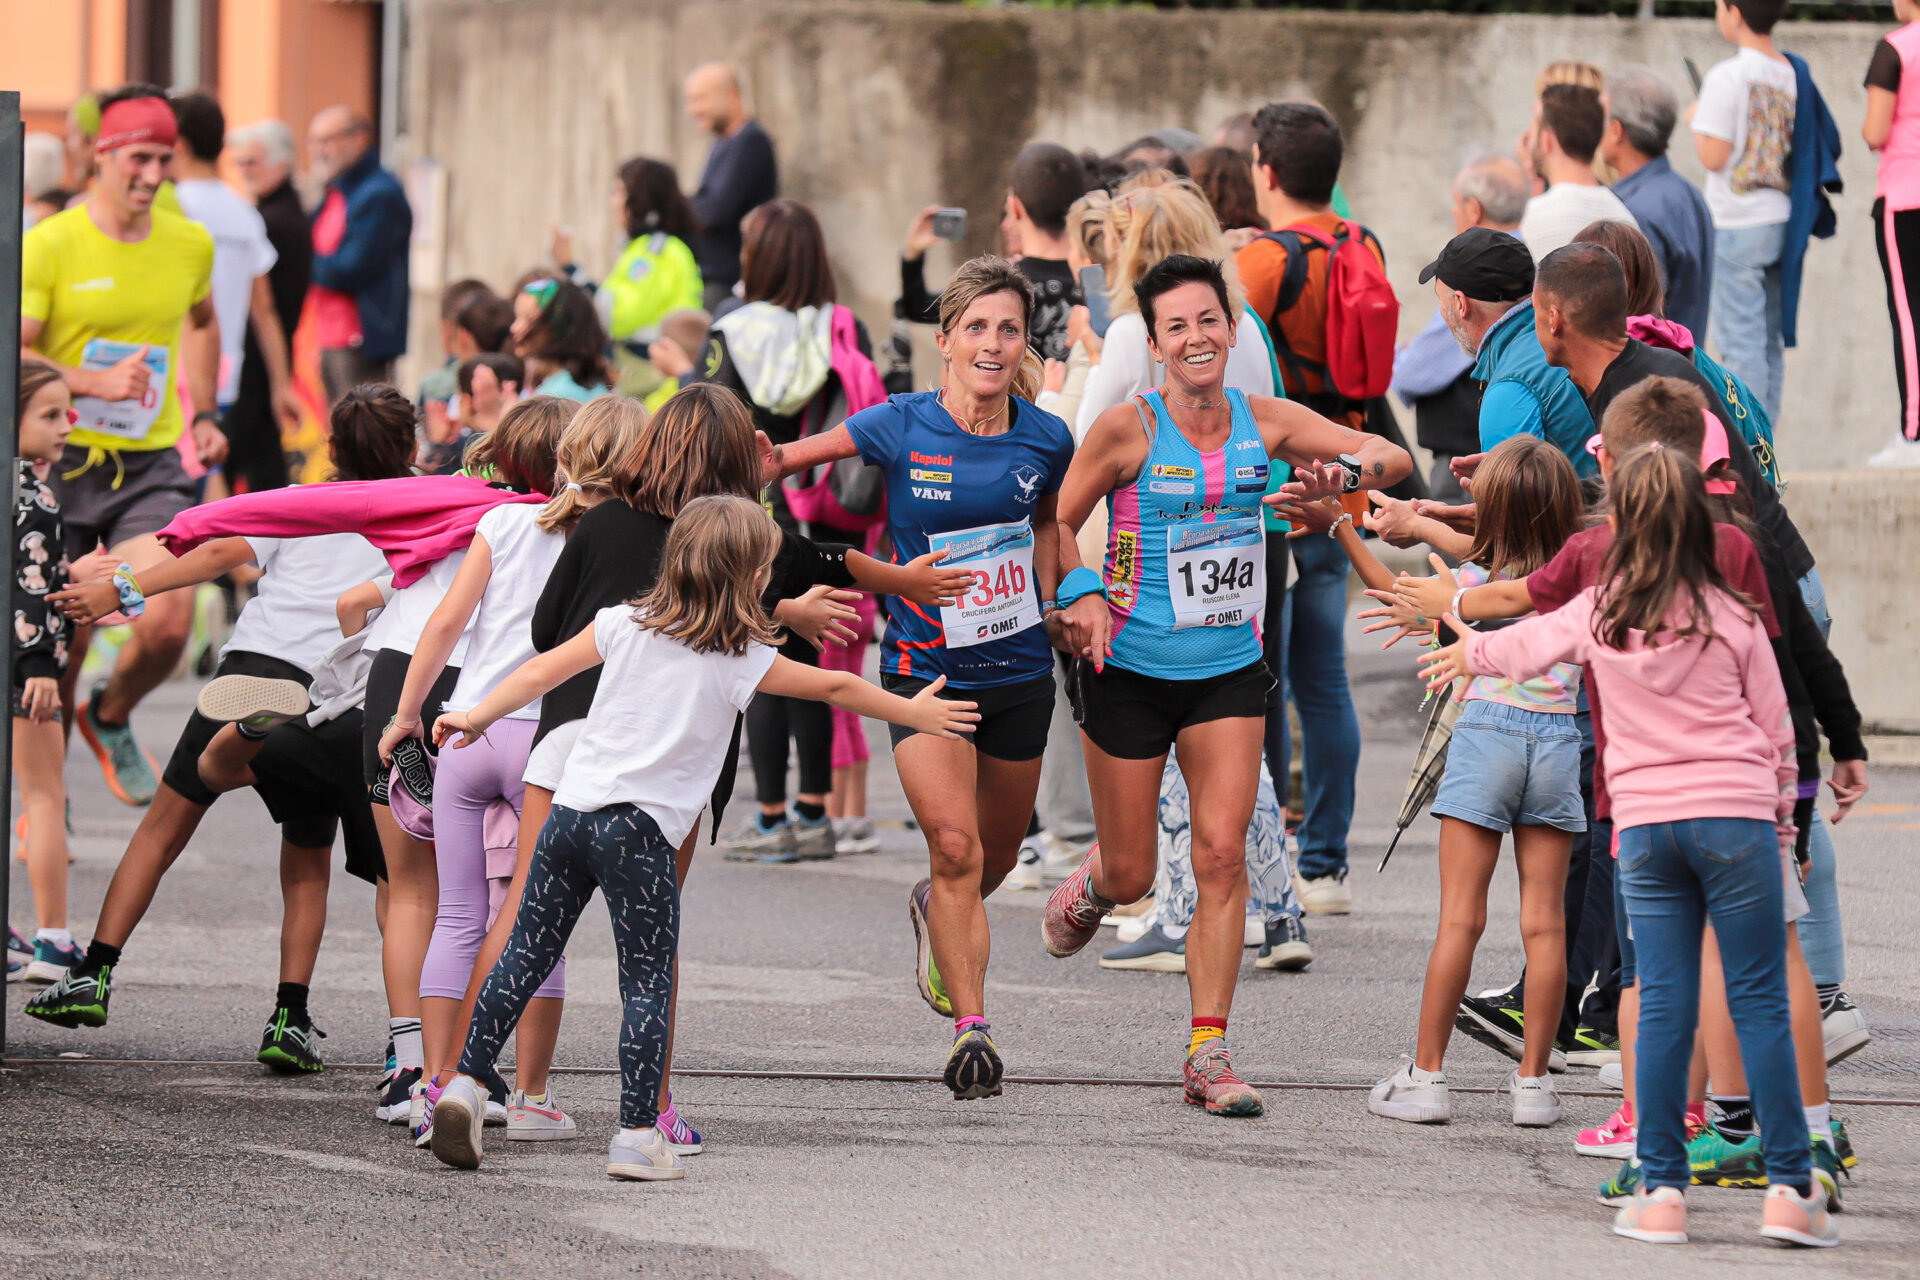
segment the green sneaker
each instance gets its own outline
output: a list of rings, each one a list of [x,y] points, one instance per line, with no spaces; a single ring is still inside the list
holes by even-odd
[[[1840,1156],[1829,1141],[1816,1136],[1811,1138],[1812,1173],[1815,1183],[1827,1192],[1830,1212],[1838,1213],[1843,1210],[1840,1183],[1847,1177]]]
[[[909,913],[916,937],[916,979],[919,992],[930,1008],[942,1017],[952,1017],[952,1005],[932,955],[930,933],[926,917],[926,908],[931,889],[930,878],[923,878],[911,889],[909,897]]]
[[[1002,1093],[1003,1065],[986,1024],[981,1022],[971,1027],[955,1039],[942,1079],[957,1100],[969,1100],[998,1096]]]
[[[266,1026],[257,1060],[274,1071],[287,1074],[321,1072],[324,1064],[318,1053],[316,1040],[325,1038],[325,1033],[313,1025],[309,1016],[281,1007],[276,1009]]]
[[[1599,1067],[1620,1061],[1620,1045],[1617,1037],[1587,1026],[1577,1028],[1572,1044],[1563,1046],[1568,1065]]]
[[[108,1007],[111,990],[111,966],[104,966],[95,971],[87,971],[82,965],[68,968],[59,980],[26,1002],[24,1008],[26,1014],[55,1025],[71,1028],[105,1026],[108,1020]]]
[[[1611,1206],[1623,1205],[1632,1201],[1635,1191],[1644,1183],[1640,1160],[1636,1156],[1626,1160],[1612,1178],[1600,1187],[1598,1196],[1600,1203]]]
[[[1688,1158],[1694,1185],[1746,1188],[1763,1188],[1768,1184],[1758,1133],[1736,1140],[1726,1138],[1714,1124],[1710,1124],[1688,1143]]]
[[[1843,1167],[1850,1170],[1857,1166],[1859,1162],[1851,1143],[1843,1120],[1834,1117],[1830,1123],[1833,1145]]]
[[[94,688],[90,699],[76,710],[75,725],[84,741],[97,758],[109,790],[124,803],[136,807],[144,807],[152,801],[159,784],[158,769],[149,755],[140,747],[128,725],[111,726],[98,721],[93,710],[105,688],[103,682]]]

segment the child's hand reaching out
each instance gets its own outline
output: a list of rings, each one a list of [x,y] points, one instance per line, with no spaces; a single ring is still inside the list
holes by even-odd
[[[1425,654],[1420,660],[1421,674],[1426,681],[1429,694],[1450,687],[1454,682],[1472,675],[1465,657],[1464,639]],[[1449,613],[1442,616],[1441,620],[1454,629],[1456,633],[1464,637],[1468,630],[1458,618]]]
[[[944,547],[916,558],[901,568],[914,577],[911,589],[898,593],[922,608],[936,608],[953,604],[973,586],[974,579],[971,571],[957,567],[943,567],[937,563],[949,553]]]
[[[918,731],[937,737],[954,738],[971,733],[974,725],[980,720],[976,702],[944,700],[937,695],[946,685],[946,676],[940,676],[910,700],[911,707],[910,726]]]
[[[830,643],[841,648],[856,639],[856,633],[846,624],[858,620],[858,612],[851,606],[859,597],[859,593],[822,584],[813,587],[799,598],[779,601],[774,612],[773,619],[820,650]]]

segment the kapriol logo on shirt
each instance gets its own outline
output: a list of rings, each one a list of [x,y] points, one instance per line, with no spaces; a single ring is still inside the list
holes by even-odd
[[[949,487],[953,482],[953,454],[933,454],[910,450],[909,459],[910,464],[909,475],[912,495],[918,500],[951,501],[952,493]]]

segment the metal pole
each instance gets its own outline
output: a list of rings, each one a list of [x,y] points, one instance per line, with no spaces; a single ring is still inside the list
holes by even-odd
[[[10,460],[17,455],[17,424],[20,341],[21,259],[23,195],[23,133],[20,98],[18,91],[0,91],[0,437],[8,462],[7,488],[9,493],[7,523],[11,527],[14,479]],[[12,736],[10,723],[0,738],[0,772],[8,784],[0,788],[0,832],[11,831]],[[0,538],[0,581],[11,594],[14,577],[14,538]],[[0,915],[10,919],[11,865],[0,877]],[[6,1054],[6,1002],[0,999],[0,1062]]]

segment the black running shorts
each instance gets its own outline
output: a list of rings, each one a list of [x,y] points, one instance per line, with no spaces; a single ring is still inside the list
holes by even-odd
[[[1235,671],[1195,680],[1172,680],[1141,675],[1108,662],[1099,673],[1085,659],[1077,659],[1067,687],[1075,718],[1089,740],[1107,755],[1123,759],[1152,759],[1166,754],[1183,728],[1220,719],[1267,716],[1278,685],[1261,659]]]
[[[1044,752],[1054,704],[1055,686],[1051,671],[1033,680],[1002,686],[963,689],[948,685],[937,695],[944,700],[976,702],[981,718],[970,737],[977,751],[992,758],[1014,762],[1038,759]],[[881,686],[887,691],[910,699],[929,686],[932,681],[881,672]],[[889,723],[890,741],[895,748],[918,731]]]

